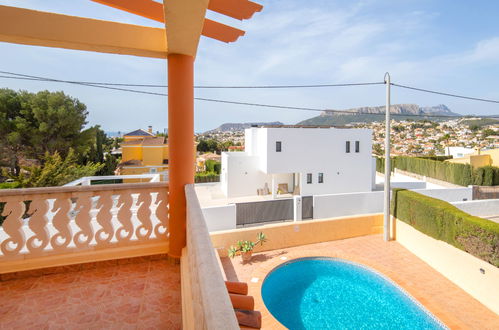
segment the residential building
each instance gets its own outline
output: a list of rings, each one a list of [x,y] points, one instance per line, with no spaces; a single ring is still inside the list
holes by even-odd
[[[446,147],[445,150],[445,155],[447,156],[451,156],[455,159],[456,158],[462,158],[467,155],[471,154],[475,152],[475,149],[473,148],[457,147]]]
[[[268,127],[252,128],[245,130],[245,152],[223,152],[222,157],[221,188],[226,197],[235,197],[255,195],[270,192],[274,195],[278,193],[291,193],[303,195],[311,195],[350,192],[372,191],[374,170],[371,149],[372,131],[368,129],[358,129],[288,126],[272,126]]]
[[[162,180],[166,180],[168,167],[168,146],[164,137],[158,137],[152,133],[152,128],[150,125],[147,131],[140,129],[130,132],[124,135],[124,140],[121,145],[122,153],[122,161],[118,166],[115,174],[119,175],[144,174],[149,173],[160,173]]]
[[[447,160],[447,162],[456,163],[469,164],[476,168],[484,166],[499,166],[499,149],[482,150],[478,148],[474,153],[468,154],[463,157],[451,159]]]

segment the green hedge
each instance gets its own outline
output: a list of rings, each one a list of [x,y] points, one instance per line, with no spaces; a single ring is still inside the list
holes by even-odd
[[[489,186],[499,185],[499,168],[497,167],[489,166],[485,166],[479,168],[475,170],[474,175],[474,184],[476,185]]]
[[[385,158],[381,157],[376,157],[376,171],[382,173],[386,172],[385,171]],[[390,165],[392,173],[394,168],[394,163],[393,165],[394,158],[391,158],[391,163]]]
[[[451,163],[442,161],[446,157],[442,157],[438,160],[434,160],[435,157],[427,157],[429,158],[419,157],[400,156],[392,158],[391,163],[392,172],[394,168],[444,181],[463,186],[474,185],[492,186],[499,185],[499,167],[487,166],[473,170],[470,164]],[[384,158],[376,157],[376,170],[384,174]]]
[[[452,163],[415,157],[403,156],[395,157],[394,164],[395,168],[444,181],[450,182],[458,185],[465,186],[473,184],[473,171],[471,165],[467,164]]]
[[[221,181],[220,180],[220,175],[214,172],[201,172],[195,174],[195,183],[217,182]]]
[[[205,164],[206,172],[213,172],[219,174],[221,173],[221,163],[214,160],[206,160]]]
[[[11,189],[20,188],[21,184],[18,182],[2,182],[4,183],[0,183],[0,189]]]
[[[416,229],[429,236],[448,243],[481,259],[499,267],[499,223],[469,215],[450,204],[442,200],[436,199],[407,190],[401,189],[393,189],[392,214],[398,219],[409,224]]]

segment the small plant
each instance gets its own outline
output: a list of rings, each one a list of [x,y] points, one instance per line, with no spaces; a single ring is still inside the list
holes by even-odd
[[[239,252],[243,256],[243,260],[245,255],[249,255],[249,258],[251,258],[251,253],[256,245],[261,244],[259,245],[263,245],[263,243],[267,241],[267,239],[264,233],[262,232],[261,232],[257,234],[257,240],[254,242],[248,240],[240,241],[237,242],[237,246],[232,246],[228,249],[228,253],[229,257],[234,258]]]

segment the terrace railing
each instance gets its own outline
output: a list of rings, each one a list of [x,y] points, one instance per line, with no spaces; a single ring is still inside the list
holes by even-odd
[[[187,185],[185,189],[187,202],[187,246],[183,249],[181,261],[182,283],[182,298],[183,328],[188,329],[240,329],[226,288],[218,261],[211,240],[201,208],[194,189],[194,185]]]
[[[130,257],[149,255],[168,252],[168,182],[150,182],[143,183],[117,184],[0,190],[0,273],[4,273],[41,268]]]

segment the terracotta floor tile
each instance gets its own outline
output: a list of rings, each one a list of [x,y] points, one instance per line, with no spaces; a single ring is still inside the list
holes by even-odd
[[[180,266],[167,263],[163,258],[137,258],[135,264],[133,258],[122,262],[114,261],[82,265],[78,268],[58,269],[45,274],[41,271],[39,277],[32,277],[0,281],[0,329],[37,329],[86,329],[181,329]]]

